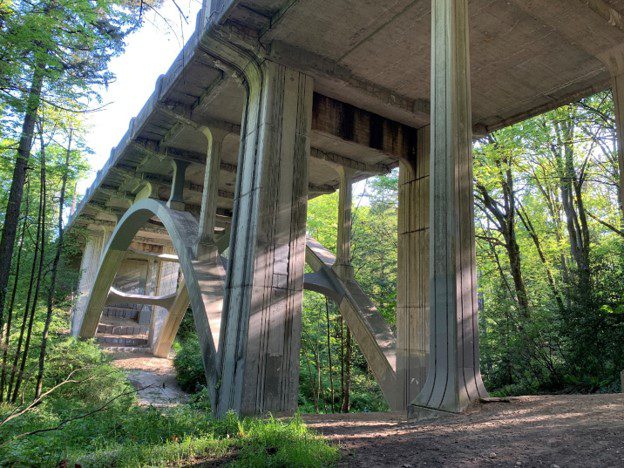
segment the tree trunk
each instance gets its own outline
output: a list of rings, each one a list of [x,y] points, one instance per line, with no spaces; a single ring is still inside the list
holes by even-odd
[[[63,215],[68,174],[70,160],[73,132],[70,128],[69,138],[64,167],[61,189],[59,197],[59,205],[57,230],[58,229],[57,247],[51,270],[51,276],[47,299],[47,313],[41,340],[35,395],[35,399],[41,395],[48,335],[52,316],[54,297],[58,267],[63,247]]]
[[[36,280],[35,293],[32,301],[26,338],[20,366],[17,376],[16,384],[13,392],[12,403],[16,402],[22,382],[29,351],[34,321],[36,314],[45,258],[46,230],[46,203],[47,199],[46,180],[46,165],[45,146],[42,140],[40,168],[41,172],[40,181],[41,185],[40,204],[41,209],[40,211],[38,231],[40,231],[40,245],[39,262]]]
[[[15,299],[19,283],[21,264],[21,259],[28,220],[30,207],[30,183],[27,183],[27,192],[25,204],[25,210],[16,261],[16,266],[14,280],[8,306],[8,314],[6,324],[6,330],[4,336],[4,341],[2,355],[2,367],[0,381],[0,402],[3,402],[7,373],[7,360],[9,352],[10,339]],[[0,337],[2,337],[1,332]]]
[[[329,299],[325,298],[326,320],[326,331],[328,358],[329,370],[330,390],[331,412],[334,413],[334,404],[335,392],[333,378],[333,371],[331,347],[330,321],[329,308]]]
[[[351,375],[351,367],[352,351],[351,334],[349,329],[347,325],[346,336],[345,371],[344,384],[345,390],[343,394],[342,405],[342,409],[341,407],[343,413],[348,413],[350,409],[350,397]]]
[[[25,111],[15,164],[0,241],[0,291],[0,330],[4,324],[4,309],[13,255],[19,217],[28,162],[32,146],[37,113],[39,108],[43,79],[43,65],[39,63],[35,65]]]

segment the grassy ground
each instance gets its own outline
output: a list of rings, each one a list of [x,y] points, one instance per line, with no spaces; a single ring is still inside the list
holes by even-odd
[[[220,462],[238,466],[294,466],[311,467],[332,465],[338,458],[338,449],[307,429],[299,416],[289,420],[261,419],[239,419],[233,413],[221,420],[213,419],[201,392],[190,403],[167,409],[137,406],[134,389],[129,385],[124,373],[110,364],[109,360],[94,343],[60,338],[52,348],[46,378],[47,389],[61,382],[73,371],[72,382],[63,385],[30,411],[5,423],[1,423],[16,407],[0,404],[0,465],[37,466],[55,466],[63,461],[84,466],[146,466],[185,465],[197,462]],[[32,400],[32,388],[25,387],[25,404]]]

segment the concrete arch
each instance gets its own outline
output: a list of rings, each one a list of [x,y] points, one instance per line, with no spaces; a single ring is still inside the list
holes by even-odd
[[[194,251],[197,241],[198,223],[191,213],[170,209],[164,202],[151,199],[144,199],[133,204],[119,221],[105,249],[78,333],[81,338],[90,338],[95,335],[102,311],[106,303],[112,283],[120,263],[137,232],[151,217],[156,217],[161,221],[170,237],[177,255],[192,309],[201,349],[207,381],[214,405],[215,401],[215,384],[219,377],[219,370],[215,340],[219,336],[220,317],[214,317],[209,314],[206,305],[206,299],[211,300],[210,292],[201,287],[200,283],[205,281],[205,276],[213,273],[217,283],[224,277],[220,271],[215,272],[211,270],[222,268],[220,257],[216,256],[219,264],[211,264],[209,260],[197,262]],[[223,283],[214,285],[214,289],[223,291]]]

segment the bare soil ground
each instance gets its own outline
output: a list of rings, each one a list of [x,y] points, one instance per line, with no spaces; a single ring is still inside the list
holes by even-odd
[[[453,415],[433,420],[405,421],[403,415],[395,413],[380,413],[337,415],[305,415],[308,425],[341,446],[343,453],[342,466],[365,467],[467,466],[577,467],[624,467],[624,394],[605,395],[575,395],[519,397],[510,401],[484,404],[468,415]]]
[[[128,353],[113,353],[113,363],[126,371],[129,380],[138,391],[138,401],[140,405],[148,406],[167,407],[186,402],[190,396],[178,386],[172,360],[168,358],[157,358],[150,354]]]

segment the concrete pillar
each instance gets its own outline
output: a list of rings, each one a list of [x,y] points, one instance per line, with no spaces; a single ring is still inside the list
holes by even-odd
[[[310,77],[266,60],[261,66],[256,81],[249,82],[247,105],[244,113],[230,248],[230,259],[226,285],[220,350],[221,362],[218,414],[222,415],[229,409],[245,414],[294,412],[297,408],[303,279],[304,270],[308,174],[307,169],[310,147],[309,134],[311,126],[313,85]]]
[[[157,262],[157,284],[156,295],[163,296],[175,293],[177,291],[180,266],[178,262]],[[153,347],[159,336],[166,317],[169,311],[162,306],[153,306],[152,312],[150,318],[150,324],[148,336],[149,347]],[[165,246],[162,253],[172,254],[176,251],[170,246]]]
[[[204,189],[202,195],[201,211],[199,221],[199,246],[214,245],[214,233],[218,196],[220,167],[223,141],[228,132],[219,129],[203,127],[202,131],[206,137],[207,141],[207,154],[204,178]]]
[[[612,77],[612,85],[616,122],[617,144],[619,171],[619,182],[618,199],[623,219],[624,219],[624,69],[618,67]]]
[[[148,259],[147,264],[146,279],[145,283],[144,294],[153,296],[157,294],[158,284],[159,263],[154,259]],[[150,325],[153,306],[149,305],[143,305],[139,314],[139,324],[144,325]]]
[[[425,385],[408,410],[413,417],[429,409],[458,412],[487,395],[480,375],[478,341],[478,319],[472,183],[472,134],[470,94],[468,20],[468,0],[432,0],[431,129],[430,198],[430,359]]]
[[[399,167],[398,217],[398,263],[397,286],[397,379],[401,386],[402,407],[406,408],[413,399],[417,396],[425,382],[429,351],[429,126],[418,130],[416,140],[416,154],[411,162],[401,161]]]
[[[89,231],[83,251],[80,270],[80,277],[77,292],[77,298],[72,310],[71,325],[71,332],[73,336],[77,336],[80,330],[88,302],[91,290],[95,281],[102,254],[104,242],[104,238],[103,233]]]
[[[605,64],[605,65],[610,72],[614,105],[616,138],[617,138],[617,147],[619,176],[618,201],[623,221],[624,219],[624,44],[611,49],[605,51],[597,57]]]
[[[169,200],[167,202],[167,206],[173,209],[182,210],[185,208],[183,195],[185,179],[185,173],[189,163],[186,161],[176,159],[172,159],[173,175]]]
[[[207,139],[207,155],[204,178],[204,186],[199,223],[198,243],[196,249],[196,262],[197,279],[202,293],[202,297],[214,344],[218,351],[219,345],[223,306],[223,299],[225,284],[225,273],[218,247],[215,242],[214,235],[218,196],[220,167],[223,141],[228,132],[219,129],[204,127],[202,131]]]
[[[338,215],[337,246],[336,259],[334,265],[334,269],[340,278],[345,281],[353,280],[353,269],[351,261],[352,216],[352,185],[353,171],[347,168],[339,166],[340,181],[339,194]]]

